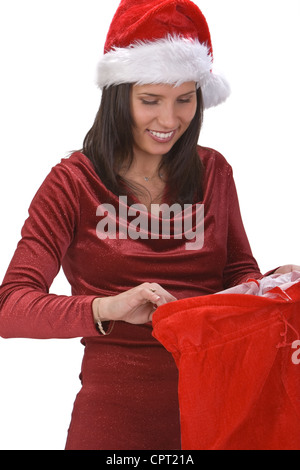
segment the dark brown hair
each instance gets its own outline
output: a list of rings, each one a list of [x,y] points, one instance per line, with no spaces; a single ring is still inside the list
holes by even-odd
[[[130,102],[131,84],[116,85],[103,89],[100,107],[92,127],[84,139],[82,152],[91,160],[99,177],[108,189],[117,196],[126,195],[130,198],[132,190],[118,174],[125,161],[131,163],[133,158],[133,137],[132,128],[134,124],[132,119]],[[197,108],[196,113],[189,127],[168,153],[163,156],[160,169],[167,177],[167,199],[169,203],[187,204],[200,201],[203,197],[203,167],[197,151],[197,145],[203,119],[203,103],[200,87],[197,91]]]

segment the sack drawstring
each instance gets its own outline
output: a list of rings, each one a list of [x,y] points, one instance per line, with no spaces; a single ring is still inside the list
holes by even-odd
[[[281,315],[285,326],[285,331],[281,333],[280,332],[280,336],[284,337],[284,341],[276,346],[277,348],[277,349],[289,346],[292,346],[293,342],[300,339],[300,335],[298,331],[292,326],[283,315]],[[294,332],[297,337],[297,338],[290,343],[287,342],[288,328],[289,328]]]

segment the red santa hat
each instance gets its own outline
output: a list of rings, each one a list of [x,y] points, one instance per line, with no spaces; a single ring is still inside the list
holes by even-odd
[[[124,83],[149,84],[170,84],[178,86],[187,81],[195,81],[202,90],[205,109],[214,106],[224,101],[230,95],[230,88],[225,78],[213,72],[213,52],[210,33],[206,20],[199,8],[191,0],[122,0],[112,21],[106,40],[103,56],[98,64],[97,75],[97,85],[102,88]]]

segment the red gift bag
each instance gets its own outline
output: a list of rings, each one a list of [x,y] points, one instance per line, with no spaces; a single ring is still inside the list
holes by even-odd
[[[277,287],[271,290],[268,297],[230,293],[226,293],[182,300],[164,305],[155,312],[153,319],[153,334],[173,356],[179,371],[179,382],[178,387],[181,422],[182,450],[300,450],[300,281],[284,291]]]

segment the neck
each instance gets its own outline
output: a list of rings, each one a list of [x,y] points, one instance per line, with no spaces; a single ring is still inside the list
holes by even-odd
[[[131,166],[124,165],[120,172],[120,174],[129,185],[129,186],[138,199],[140,203],[144,204],[150,211],[151,203],[160,203],[165,187],[164,174],[159,172],[159,169],[162,157],[157,157],[149,155],[147,159],[136,158],[135,154]]]
[[[161,163],[162,157],[163,156],[157,155],[159,156],[153,155],[134,155],[133,161],[131,167],[129,168],[136,172],[146,175],[151,175],[155,174],[158,170]]]
[[[159,168],[162,160],[162,156],[148,155],[138,155],[134,154],[132,163],[129,167],[125,165],[121,170],[121,174],[127,177],[135,175],[141,177],[150,179],[156,176],[159,176]]]

